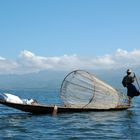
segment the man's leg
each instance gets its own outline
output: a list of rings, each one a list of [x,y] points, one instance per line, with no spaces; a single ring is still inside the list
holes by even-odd
[[[129,95],[128,97],[128,105],[130,106],[132,102],[132,99]]]

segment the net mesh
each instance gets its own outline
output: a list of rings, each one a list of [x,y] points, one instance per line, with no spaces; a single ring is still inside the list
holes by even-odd
[[[76,107],[85,108],[108,109],[111,108],[115,108],[118,106],[123,106],[127,105],[128,98],[127,97],[125,94],[121,93],[120,92],[104,82],[95,77],[94,75],[82,70],[76,70],[78,71],[74,71],[67,75],[63,81],[61,87],[61,97],[63,101],[66,106]]]

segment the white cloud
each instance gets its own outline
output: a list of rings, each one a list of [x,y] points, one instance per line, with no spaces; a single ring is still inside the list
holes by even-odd
[[[0,56],[0,61],[3,60],[5,60],[5,58],[1,57]]]
[[[1,59],[0,60],[0,74],[7,74],[16,73],[17,71],[18,66],[17,62],[13,61],[3,58]]]
[[[140,58],[140,50],[134,50],[130,52],[120,49],[118,49],[114,56],[112,56],[114,60],[115,61],[117,66],[121,67],[125,67],[134,66],[140,65],[140,60],[139,62]]]
[[[16,61],[11,60],[1,57],[0,58],[0,74],[18,74],[31,73],[38,72],[44,70],[65,70],[84,69],[104,69],[111,68],[130,67],[140,65],[140,50],[134,50],[129,52],[125,50],[119,49],[113,54],[110,54],[93,58],[88,58],[90,59],[85,58],[81,58],[76,55],[67,55],[51,57],[45,57],[39,56],[31,52],[26,50],[22,51]]]
[[[113,60],[111,55],[104,55],[106,56],[102,56],[95,58],[94,58],[91,60],[92,64],[94,67],[92,68],[98,68],[96,69],[101,68],[111,68],[113,64],[114,66],[115,62],[114,60]]]

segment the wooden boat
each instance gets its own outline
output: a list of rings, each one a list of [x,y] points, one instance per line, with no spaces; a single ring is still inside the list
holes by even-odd
[[[129,108],[131,107],[129,106],[119,106],[115,108],[105,109],[89,108],[78,108],[74,107],[58,106],[54,105],[50,106],[38,104],[32,105],[26,104],[14,103],[1,100],[0,99],[0,104],[1,104],[17,109],[22,111],[31,113],[36,114],[46,114],[61,113],[67,113],[82,112],[100,111],[116,111],[125,110]]]
[[[64,104],[64,105],[60,106],[52,105],[53,106],[47,105],[43,105],[39,103],[34,100],[31,100],[34,102],[27,103],[29,102],[25,102],[17,96],[7,93],[2,94],[0,100],[0,104],[1,104],[20,110],[25,112],[29,112],[35,114],[47,114],[66,113],[79,112],[100,111],[114,111],[125,110],[131,107],[129,106],[128,106],[126,102],[128,99],[128,97],[124,95],[122,97],[122,93],[112,87],[104,82],[100,80],[93,75],[85,71],[80,70],[76,70],[68,74],[64,79],[62,83],[60,92],[61,98]]]

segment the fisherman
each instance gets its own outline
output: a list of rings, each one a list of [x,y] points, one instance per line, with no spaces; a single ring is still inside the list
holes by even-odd
[[[140,94],[140,93],[137,89],[134,84],[133,84],[136,79],[136,77],[134,73],[133,73],[131,69],[128,69],[127,71],[127,75],[125,76],[124,77],[122,81],[123,86],[127,88],[128,103],[130,105],[131,105],[131,101],[134,96],[139,96]]]

